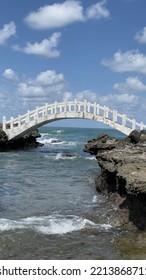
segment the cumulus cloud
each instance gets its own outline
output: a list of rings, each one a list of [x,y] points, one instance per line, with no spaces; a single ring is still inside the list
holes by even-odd
[[[146,43],[146,27],[145,27],[141,30],[143,31],[141,31],[137,33],[136,32],[135,39],[140,43]]]
[[[3,77],[4,77],[9,80],[12,81],[16,81],[18,78],[15,72],[10,68],[6,69],[5,70],[3,73]]]
[[[42,40],[39,44],[38,42],[32,43],[28,42],[26,43],[26,47],[21,47],[17,45],[14,45],[13,48],[15,51],[19,51],[23,52],[27,54],[32,54],[37,55],[44,56],[48,58],[55,58],[60,56],[60,52],[55,48],[58,46],[61,35],[60,31],[55,33],[53,33],[51,37],[47,39]]]
[[[129,106],[132,102],[133,103],[137,102],[137,97],[135,95],[126,93],[122,94],[118,94],[114,93],[113,94],[109,94],[105,96],[100,97],[100,103],[108,106],[110,103],[112,107],[115,107],[117,105],[123,105],[128,104]]]
[[[29,26],[32,28],[42,30],[47,29],[64,27],[65,26],[71,24],[75,22],[83,22],[87,20],[88,19],[98,19],[105,18],[109,17],[110,13],[109,12],[105,7],[106,1],[102,1],[97,3],[97,4],[91,6],[84,11],[84,7],[82,6],[80,1],[74,0],[68,0],[62,3],[55,3],[51,5],[46,5],[40,8],[39,9],[38,11],[34,11],[29,14],[24,20],[27,24]]]
[[[125,93],[120,94],[118,93],[112,93],[107,95],[99,97],[99,103],[103,106],[107,106],[112,109],[116,109],[120,114],[126,114],[129,118],[133,119],[133,118],[139,121],[143,120],[144,112],[144,108],[142,108],[142,102],[141,104],[142,99],[137,96],[133,94]],[[142,101],[145,102],[145,99]]]
[[[117,72],[136,72],[146,74],[146,56],[138,51],[139,50],[130,50],[124,53],[121,53],[121,51],[119,51],[115,53],[113,58],[111,59],[105,59],[105,58],[101,61],[102,65],[103,65],[110,68],[112,71]]]
[[[61,100],[66,86],[64,75],[60,73],[58,74],[53,70],[48,70],[43,72],[42,72],[36,76],[36,78],[27,80],[18,84],[18,86],[17,90],[20,96],[25,100],[29,100],[29,101],[33,100],[35,102],[39,101],[40,103],[41,104],[45,102],[52,102],[56,100],[56,98]]]
[[[65,78],[64,80],[64,75],[62,73],[58,74],[55,74],[57,73],[53,70],[48,70],[44,72],[42,72],[38,75],[37,76],[35,80],[36,84],[38,84],[45,87],[45,86],[49,86],[55,83],[55,84],[57,83],[58,84],[63,82],[64,84]]]
[[[146,91],[146,85],[144,84],[143,83],[139,78],[140,77],[128,77],[124,83],[117,83],[114,85],[114,89],[119,92],[121,93],[125,92],[138,93]]]
[[[44,5],[46,6],[40,8],[38,11],[30,13],[25,19],[25,22],[31,27],[37,29],[47,29],[59,27],[62,27],[77,21],[83,21],[84,19],[83,12],[83,8],[80,3],[81,2],[72,0],[70,1],[66,1],[62,3],[55,3],[52,5]]]
[[[91,91],[92,90],[85,90],[80,92],[79,92],[75,94],[75,98],[80,101],[89,100],[87,101],[93,102],[97,101],[97,94],[96,93]]]
[[[100,20],[102,18],[107,18],[111,15],[110,14],[109,10],[105,7],[106,1],[102,0],[104,1],[102,1],[90,6],[87,10],[86,14],[88,19],[92,19],[94,18],[98,20]]]
[[[5,44],[10,37],[15,35],[16,33],[16,26],[14,22],[12,21],[9,23],[4,25],[2,29],[0,29],[0,45],[1,45]]]

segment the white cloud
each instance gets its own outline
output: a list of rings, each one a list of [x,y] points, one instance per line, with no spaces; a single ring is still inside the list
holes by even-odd
[[[107,18],[111,15],[110,14],[109,10],[105,7],[106,1],[104,0],[102,1],[97,3],[93,5],[92,5],[88,8],[86,14],[87,12],[87,17],[88,19],[92,19],[94,18],[100,20],[102,18]]]
[[[47,5],[43,7],[40,8],[37,12],[33,12],[28,15],[25,19],[25,22],[31,27],[37,29],[47,29],[59,27],[62,27],[77,21],[83,21],[84,19],[83,12],[83,8],[80,3],[81,2],[73,0],[69,0],[62,3],[55,3],[52,5]]]
[[[6,69],[5,70],[3,73],[3,77],[4,77],[9,80],[14,81],[16,81],[18,78],[15,72],[10,68]]]
[[[14,22],[12,21],[9,23],[4,25],[2,29],[0,29],[0,45],[1,45],[5,44],[10,37],[15,35],[16,31],[16,26]]]
[[[101,63],[102,63],[102,65],[109,67],[112,71],[119,72],[136,72],[146,74],[146,56],[138,51],[138,50],[130,50],[124,53],[121,53],[121,51],[119,51],[115,53],[113,58],[111,59],[106,59],[104,58]]]
[[[110,105],[111,109],[113,106],[113,108],[117,105],[123,105],[128,104],[129,106],[132,102],[133,103],[137,102],[137,97],[135,95],[126,93],[122,94],[118,94],[114,93],[112,94],[111,94],[104,96],[100,97],[100,103],[104,105],[105,105],[109,106],[107,105],[112,104]]]
[[[47,29],[64,27],[65,26],[71,24],[75,22],[83,22],[89,19],[98,19],[105,18],[109,17],[110,13],[106,7],[105,8],[106,1],[104,0],[95,4],[90,6],[87,10],[84,10],[84,7],[82,6],[80,1],[74,0],[68,0],[62,3],[55,3],[51,5],[46,5],[42,7],[37,11],[32,12],[23,20],[32,28],[42,30]]]
[[[56,48],[58,46],[61,35],[60,31],[55,33],[53,33],[51,37],[49,39],[45,39],[40,42],[41,43],[36,42],[32,44],[33,43],[27,42],[26,47],[22,48],[17,45],[13,46],[13,48],[15,51],[19,51],[23,52],[27,54],[31,54],[44,56],[48,58],[54,58],[59,57],[60,53]]]
[[[136,32],[135,39],[140,43],[146,43],[146,27],[144,27],[143,30],[137,33]]]
[[[75,94],[75,98],[78,100],[82,101],[86,100],[92,102],[98,101],[97,100],[97,94],[96,93],[89,90],[85,90],[80,92],[79,92]]]
[[[63,95],[63,101],[68,101],[73,99],[73,93],[71,92],[65,92]]]
[[[114,89],[117,91],[121,93],[125,92],[138,93],[146,91],[146,85],[142,83],[142,81],[137,77],[128,77],[125,82],[126,83],[117,83],[114,85]]]
[[[25,100],[29,101],[33,100],[33,102],[35,102],[39,101],[40,103],[41,104],[45,102],[52,102],[56,100],[62,99],[66,84],[63,74],[59,73],[58,75],[54,70],[47,70],[47,71],[39,73],[35,79],[29,79],[23,82],[19,83],[17,88],[19,95],[20,96]]]
[[[126,114],[129,118],[133,119],[133,118],[137,120],[137,121],[141,121],[144,120],[144,110],[142,107],[141,98],[138,97],[133,94],[126,93],[120,94],[113,93],[100,97],[99,102],[102,106],[107,106],[111,109],[115,109],[121,114]],[[143,101],[144,102],[145,98]]]
[[[63,82],[64,84],[64,75],[60,73],[61,74],[55,74],[57,73],[53,70],[48,70],[44,72],[42,72],[36,77],[35,81],[36,83],[41,85],[42,86],[49,86],[55,83],[55,84],[57,83],[61,83]]]

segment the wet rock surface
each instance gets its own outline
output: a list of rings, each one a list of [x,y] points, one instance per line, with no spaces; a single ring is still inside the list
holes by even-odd
[[[146,131],[132,131],[129,136],[122,139],[118,139],[107,135],[102,135],[96,139],[90,140],[88,142],[85,146],[85,150],[84,151],[96,156],[96,158],[101,169],[101,172],[97,178],[96,182],[96,186],[97,190],[103,193],[118,207],[117,213],[121,213],[119,217],[120,221],[119,224],[134,224],[138,229],[142,230],[146,229]]]
[[[39,143],[36,139],[42,136],[38,133],[38,130],[34,130],[22,137],[18,139],[12,140],[9,141],[7,136],[5,132],[0,128],[0,152],[5,152],[15,150],[19,150],[35,148],[41,146],[43,146],[43,144]]]

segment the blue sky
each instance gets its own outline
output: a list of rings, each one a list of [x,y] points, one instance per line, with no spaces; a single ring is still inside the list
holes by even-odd
[[[27,1],[13,0],[0,1],[0,112],[0,120],[3,115],[17,117],[17,116],[46,103],[51,103],[55,101],[70,100],[86,100],[117,109],[119,113],[126,113],[129,117],[146,123],[146,18],[145,14],[146,8],[146,0],[86,0],[82,1],[72,0],[63,1],[31,0]]]

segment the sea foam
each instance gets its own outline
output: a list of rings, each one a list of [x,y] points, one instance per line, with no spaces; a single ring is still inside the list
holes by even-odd
[[[6,231],[22,229],[28,229],[33,230],[39,233],[51,235],[49,234],[60,234],[60,235],[75,231],[79,231],[86,228],[97,228],[98,230],[101,228],[107,230],[111,228],[112,227],[108,224],[95,224],[94,222],[82,217],[71,215],[67,215],[67,216],[55,214],[56,215],[42,216],[36,217],[38,216],[36,216],[24,218],[17,221],[8,219],[0,219],[0,231]]]

